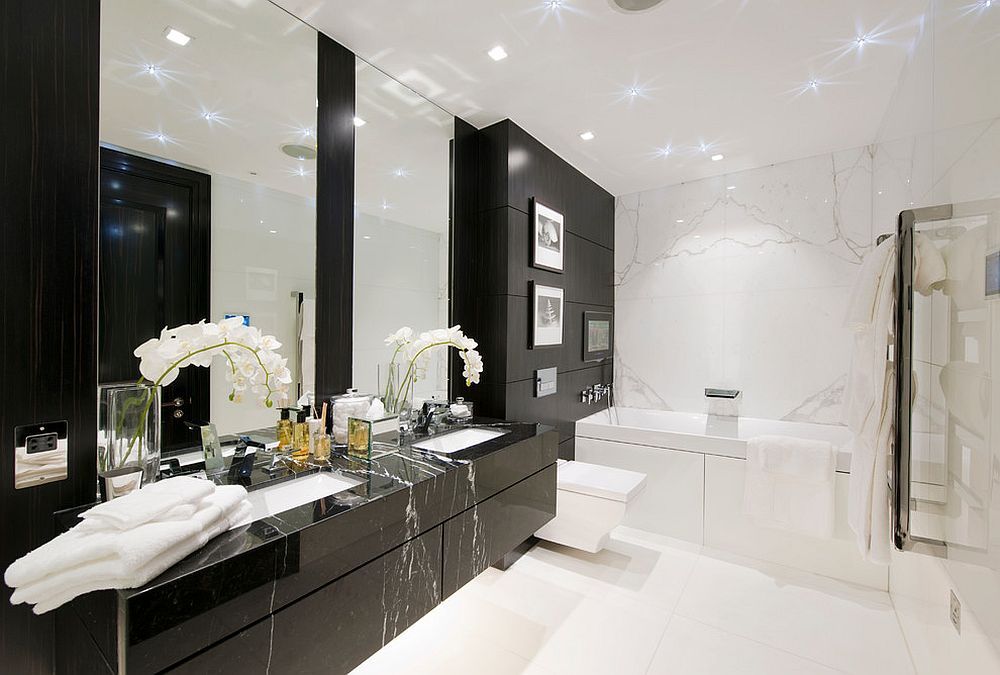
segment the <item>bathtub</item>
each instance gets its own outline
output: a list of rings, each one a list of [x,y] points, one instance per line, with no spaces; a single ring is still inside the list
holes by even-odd
[[[846,427],[743,417],[729,418],[697,414],[616,407],[598,411],[576,422],[575,459],[585,462],[622,468],[647,474],[646,486],[630,506],[622,525],[660,536],[692,542],[709,550],[731,552],[883,590],[888,588],[887,569],[862,560],[847,521],[852,435]],[[828,441],[836,448],[835,503],[836,511],[834,536],[826,538],[760,526],[742,512],[747,440],[755,436],[772,434]]]
[[[693,413],[617,407],[602,410],[576,422],[576,437],[595,439],[745,459],[747,440],[760,435],[781,435],[830,442],[837,451],[837,471],[844,474],[850,471],[852,433],[844,426],[782,421],[747,417],[724,417]]]

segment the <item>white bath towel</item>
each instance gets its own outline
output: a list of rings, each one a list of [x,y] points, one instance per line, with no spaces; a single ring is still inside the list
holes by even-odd
[[[131,529],[145,523],[154,521],[174,507],[183,504],[196,504],[215,490],[215,485],[209,481],[191,476],[179,476],[150,484],[134,492],[98,505],[82,513],[80,517],[85,520],[93,519],[98,521],[103,525],[121,530]]]
[[[130,530],[105,529],[93,531],[76,527],[60,535],[12,563],[5,572],[4,579],[8,586],[18,588],[31,584],[44,578],[89,562],[110,558],[118,558],[123,571],[138,570],[162,555],[169,555],[173,547],[198,534],[204,529],[214,524],[221,516],[230,512],[246,497],[246,490],[239,486],[221,486],[201,502],[199,510],[190,520],[146,523]]]
[[[179,504],[157,517],[154,522],[159,522],[182,521],[190,519],[198,510],[198,504]],[[91,518],[92,519],[82,520],[73,528],[81,532],[107,531],[118,530],[119,528],[105,524],[102,520]]]
[[[836,452],[829,442],[778,436],[757,436],[747,442],[746,468],[744,498],[744,512],[752,518],[756,524],[823,538],[833,537],[835,518],[835,486]]]
[[[235,526],[234,521],[240,521],[252,516],[252,506],[249,501],[243,500],[226,517],[218,518],[196,535],[179,543],[170,550],[169,555],[160,556],[138,570],[122,572],[114,563],[104,560],[83,565],[52,580],[33,584],[18,601],[32,602],[34,614],[42,614],[55,609],[78,596],[92,591],[115,588],[136,588],[155,578],[178,562],[203,546],[210,540]],[[18,588],[15,595],[23,590]]]
[[[894,368],[888,360],[888,349],[893,340],[895,331],[896,261],[896,241],[892,238],[884,242],[866,258],[855,285],[874,290],[874,305],[867,291],[852,294],[853,300],[863,305],[849,310],[846,326],[855,332],[851,363],[845,392],[843,421],[855,435],[851,469],[848,521],[855,534],[859,550],[865,559],[887,565],[889,558],[891,512],[888,481],[888,466],[894,426],[895,382]]]

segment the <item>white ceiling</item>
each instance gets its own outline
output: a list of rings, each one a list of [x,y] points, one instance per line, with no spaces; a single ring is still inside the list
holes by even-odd
[[[626,14],[612,8],[608,0],[564,0],[558,4],[538,0],[276,0],[282,6],[439,105],[480,127],[508,117],[616,195],[865,144],[873,142],[928,0],[669,0],[646,13]],[[504,46],[510,57],[495,63],[485,52],[497,43]],[[583,142],[578,134],[590,129],[597,137]],[[861,49],[854,41],[860,34],[868,37]],[[715,163],[709,157],[717,152],[726,158]],[[669,145],[669,156],[658,152]]]

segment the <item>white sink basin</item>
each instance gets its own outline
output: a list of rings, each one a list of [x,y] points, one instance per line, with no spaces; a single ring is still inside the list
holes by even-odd
[[[248,492],[248,499],[253,507],[253,520],[255,521],[348,489],[363,482],[362,480],[328,472],[320,472],[296,479],[282,482],[273,486],[259,489]]]
[[[434,436],[411,445],[412,447],[436,453],[450,454],[506,434],[509,432],[494,429],[474,428],[469,428]]]

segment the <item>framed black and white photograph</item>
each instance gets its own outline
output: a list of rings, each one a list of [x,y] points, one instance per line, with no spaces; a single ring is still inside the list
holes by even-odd
[[[564,293],[563,289],[532,283],[532,331],[531,344],[532,348],[558,345],[562,344],[564,305],[563,301]]]
[[[612,313],[602,312],[586,311],[584,315],[584,321],[583,334],[584,338],[583,351],[583,361],[587,362],[600,361],[612,355],[612,340],[613,334]]]
[[[532,252],[532,266],[560,273],[564,270],[564,252],[565,244],[563,215],[533,199],[532,203],[533,207]]]

